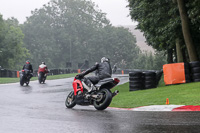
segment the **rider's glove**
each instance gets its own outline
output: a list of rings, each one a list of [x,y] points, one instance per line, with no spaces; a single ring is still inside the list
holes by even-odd
[[[84,74],[80,73],[82,74],[78,74],[76,77],[76,78],[81,79],[84,77]]]

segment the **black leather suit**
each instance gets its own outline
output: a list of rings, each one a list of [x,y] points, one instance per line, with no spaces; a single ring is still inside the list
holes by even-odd
[[[29,70],[31,72],[28,74],[28,78],[32,78],[33,76],[33,72],[32,65],[30,64],[25,64],[22,69],[23,70]]]
[[[32,65],[30,64],[25,64],[22,69],[23,70],[27,69],[28,71],[29,69],[32,74],[33,72]]]
[[[112,70],[109,62],[103,62],[101,63],[97,63],[93,66],[85,71],[86,72],[81,73],[82,76],[84,76],[90,73],[91,72],[96,71],[96,76],[91,76],[86,78],[88,79],[94,84],[98,83],[100,79],[101,80],[106,78],[110,78],[112,75]]]

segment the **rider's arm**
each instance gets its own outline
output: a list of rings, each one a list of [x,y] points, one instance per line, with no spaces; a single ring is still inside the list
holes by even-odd
[[[80,73],[84,76],[94,71],[98,68],[98,64],[95,64],[95,65],[85,71],[86,72]]]
[[[32,65],[30,65],[30,68],[32,74],[33,72]]]

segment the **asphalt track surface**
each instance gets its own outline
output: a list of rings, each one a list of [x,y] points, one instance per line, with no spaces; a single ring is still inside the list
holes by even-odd
[[[178,108],[171,105],[166,105],[165,109],[160,107],[155,106],[150,108],[150,106],[144,107],[140,107],[131,109],[111,108],[110,107],[103,111],[98,111],[92,106],[76,106],[72,109],[67,109],[64,104],[67,95],[72,89],[72,84],[73,78],[67,78],[69,79],[51,80],[47,80],[46,84],[39,84],[38,81],[31,81],[29,86],[20,86],[19,83],[0,85],[0,133],[119,133],[123,132],[128,133],[172,133],[183,132],[200,133],[200,120],[199,122],[200,113],[193,111],[171,111],[172,108]],[[127,77],[124,75],[118,77],[121,79],[121,83],[127,82]],[[146,111],[143,110],[147,107]],[[155,111],[159,109],[161,111]]]

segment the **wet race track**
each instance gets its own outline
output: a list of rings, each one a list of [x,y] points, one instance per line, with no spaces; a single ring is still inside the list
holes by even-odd
[[[53,80],[47,80],[45,84],[39,84],[38,81],[31,81],[29,86],[20,86],[19,83],[7,84],[0,85],[0,133],[123,133],[163,133],[167,132],[172,133],[200,133],[200,112],[144,112],[140,111],[118,110],[109,108],[103,111],[97,111],[94,107],[90,106],[80,106],[76,105],[73,109],[67,109],[65,106],[65,99],[67,95],[72,89],[72,84],[73,78],[67,78],[69,79]],[[129,77],[120,77],[122,83],[127,81]]]

